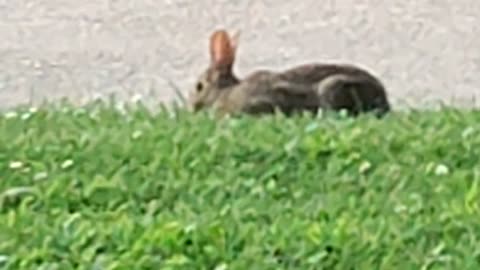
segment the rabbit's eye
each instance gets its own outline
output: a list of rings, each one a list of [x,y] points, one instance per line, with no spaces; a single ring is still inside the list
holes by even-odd
[[[203,89],[203,84],[200,82],[199,81],[196,85],[196,90],[197,92],[201,92]]]

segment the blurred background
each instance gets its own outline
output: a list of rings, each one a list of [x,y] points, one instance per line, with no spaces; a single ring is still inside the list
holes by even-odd
[[[67,98],[72,102],[79,104],[114,94],[122,101],[144,100],[149,106],[175,98],[174,86],[186,95],[198,75],[208,64],[208,37],[213,30],[219,27],[242,31],[235,70],[241,78],[257,68],[285,69],[300,63],[318,61],[354,63],[366,68],[381,78],[388,88],[394,106],[422,106],[439,102],[463,106],[478,105],[480,96],[480,0],[311,0],[295,1],[261,0],[253,1],[205,0],[107,0],[84,1],[73,0],[0,0],[0,108],[51,101]]]

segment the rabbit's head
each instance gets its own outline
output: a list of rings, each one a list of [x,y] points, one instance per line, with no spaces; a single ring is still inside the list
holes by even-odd
[[[195,84],[193,91],[191,91],[189,98],[189,104],[194,112],[206,107],[211,107],[219,97],[221,97],[227,89],[233,85],[238,84],[239,81],[232,71],[236,51],[239,32],[238,32],[232,37],[224,30],[217,30],[211,34],[209,47],[210,55],[210,63],[207,69],[200,75]]]

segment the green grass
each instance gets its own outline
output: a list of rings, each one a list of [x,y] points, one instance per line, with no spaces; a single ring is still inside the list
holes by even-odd
[[[452,110],[394,113],[381,120],[366,116],[355,119],[330,116],[320,118],[271,116],[259,118],[245,117],[215,121],[206,114],[191,115],[185,112],[151,114],[140,108],[124,114],[104,106],[75,109],[68,107],[41,109],[32,113],[23,108],[0,118],[0,269],[331,269],[480,269],[480,111]]]

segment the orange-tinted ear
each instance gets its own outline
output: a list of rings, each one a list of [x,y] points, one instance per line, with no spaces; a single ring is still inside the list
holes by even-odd
[[[235,55],[238,39],[238,34],[236,34],[232,40],[229,35],[225,30],[218,30],[211,34],[210,41],[210,48],[211,64],[213,68],[220,69],[226,69],[230,71],[235,59]]]

